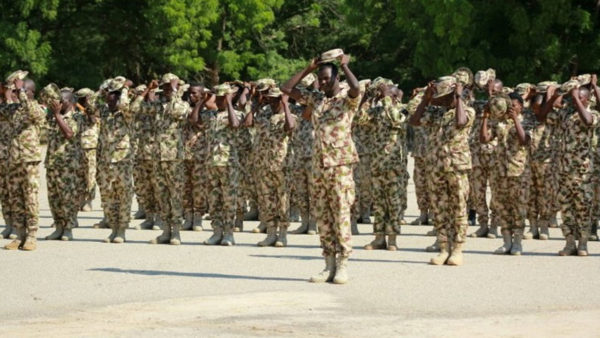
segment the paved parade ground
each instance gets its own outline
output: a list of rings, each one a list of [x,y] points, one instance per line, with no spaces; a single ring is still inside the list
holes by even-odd
[[[435,239],[425,236],[429,226],[405,226],[399,241],[400,251],[364,251],[361,247],[372,240],[370,225],[359,225],[361,235],[353,237],[355,250],[349,264],[350,281],[347,285],[313,284],[306,282],[309,276],[321,270],[324,265],[317,236],[289,235],[287,248],[260,248],[255,245],[265,235],[248,233],[258,222],[245,222],[245,233],[235,234],[237,245],[233,247],[209,247],[201,244],[211,232],[182,232],[182,246],[147,244],[161,232],[128,230],[126,244],[106,244],[101,242],[111,231],[90,227],[102,218],[97,197],[93,212],[80,212],[80,227],[74,230],[75,241],[69,242],[39,240],[36,252],[0,251],[1,276],[0,281],[0,336],[166,336],[369,336],[382,335],[401,336],[561,336],[600,337],[600,242],[589,243],[590,257],[558,257],[557,252],[564,244],[560,230],[551,228],[551,241],[524,241],[524,254],[520,257],[491,255],[492,251],[501,245],[501,239],[469,239],[466,245],[465,265],[460,267],[427,265],[432,254],[422,250]],[[41,211],[39,239],[52,232],[44,173],[42,169],[40,201]],[[409,186],[408,222],[418,214],[412,181]]]

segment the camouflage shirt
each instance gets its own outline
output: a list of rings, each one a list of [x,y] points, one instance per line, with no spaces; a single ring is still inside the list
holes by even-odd
[[[467,120],[466,125],[460,128],[455,125],[455,109],[448,109],[438,106],[428,106],[425,111],[421,119],[420,123],[429,129],[428,145],[429,154],[428,159],[433,166],[445,172],[449,172],[469,170],[472,168],[471,155],[469,145],[469,135],[475,116],[475,112],[473,108],[469,107],[464,107]]]
[[[561,172],[574,172],[585,173],[591,170],[592,147],[593,137],[593,130],[597,127],[599,115],[596,110],[590,110],[592,117],[592,124],[589,126],[582,121],[577,111],[571,103],[564,107],[564,108],[550,112],[547,116],[546,123],[555,126],[559,132],[562,140],[559,144],[559,168]]]
[[[11,142],[12,140],[12,129],[11,118],[14,111],[18,108],[18,104],[0,104],[0,161],[8,161]]]
[[[291,131],[285,130],[285,114],[282,112],[276,114],[272,111],[271,106],[268,105],[259,110],[254,119],[255,136],[253,149],[255,162],[256,167],[267,169],[272,171],[281,170],[284,168],[290,142]],[[291,116],[295,119],[297,117]]]
[[[294,109],[300,110],[298,113],[298,123],[294,132],[292,141],[294,154],[294,167],[300,168],[310,164],[313,152],[314,134],[312,123],[302,117],[303,109],[300,105]]]
[[[131,161],[133,158],[132,140],[133,136],[133,117],[129,105],[129,99],[127,94],[127,90],[123,90],[118,103],[116,111],[111,112],[106,104],[100,104],[96,105],[96,113],[100,121],[99,140],[97,158],[99,163],[107,164],[112,163],[117,163],[123,161]]]
[[[313,158],[319,166],[325,168],[352,164],[358,162],[358,156],[352,136],[352,122],[360,100],[360,95],[352,99],[348,94],[348,89],[345,85],[334,97],[327,97],[323,92],[317,91],[313,91],[309,92],[306,98],[307,106],[311,111],[311,121],[313,125],[315,136],[313,148]]]
[[[29,99],[25,93],[21,91],[19,97],[20,102],[10,117],[12,130],[11,136],[10,157],[10,161],[14,163],[18,163],[41,162],[40,136],[41,129],[45,124],[45,111],[35,100]]]
[[[497,170],[498,175],[505,177],[517,177],[522,175],[526,167],[528,155],[527,147],[520,144],[514,121],[510,117],[509,119],[498,121],[492,130],[492,134],[497,140],[497,146],[494,166]],[[524,121],[523,115],[519,119],[526,134],[529,134],[529,127]]]
[[[163,96],[159,100],[152,102],[146,102],[139,96],[133,104],[134,110],[138,110],[138,103],[140,107],[139,110],[142,114],[153,116],[153,127],[156,150],[154,158],[158,158],[160,162],[183,160],[184,156],[183,126],[190,111],[190,105],[175,94],[169,102]]]
[[[369,125],[372,127],[371,136],[372,157],[371,162],[371,169],[375,172],[384,172],[398,167],[402,165],[405,153],[406,129],[406,118],[403,112],[404,106],[400,103],[396,103],[389,97],[385,97],[382,101],[382,105],[377,105],[368,109],[361,109],[356,120],[359,125]]]
[[[45,161],[46,168],[75,168],[79,167],[82,157],[81,136],[81,132],[83,121],[83,116],[79,113],[72,110],[62,116],[65,123],[74,134],[69,140],[64,136],[53,114],[50,114],[48,125],[48,146]]]
[[[156,156],[156,143],[154,131],[154,125],[155,115],[141,114],[141,104],[136,97],[131,106],[132,113],[135,117],[134,126],[135,132],[134,136],[137,141],[136,154],[136,160],[153,160]]]
[[[87,111],[82,111],[81,114],[82,119],[81,132],[81,147],[86,150],[91,149],[96,149],[98,145],[99,129],[99,123],[98,119],[93,119],[91,115],[89,115]]]
[[[238,134],[238,129],[230,127],[228,116],[228,110],[222,111],[204,111],[200,116],[205,132],[207,148],[207,154],[205,160],[206,165],[211,167],[228,166],[239,166],[239,160],[238,149],[239,145]],[[242,121],[242,112],[236,111],[238,118]]]

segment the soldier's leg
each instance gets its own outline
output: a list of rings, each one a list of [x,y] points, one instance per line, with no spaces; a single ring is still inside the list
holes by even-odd
[[[525,224],[523,211],[523,207],[526,203],[525,202],[528,197],[526,192],[522,189],[523,185],[523,177],[508,177],[508,191],[512,192],[513,197],[508,199],[509,205],[509,212],[510,216],[509,220],[510,224],[510,230],[512,234],[512,247],[510,253],[513,255],[522,255],[522,240],[524,232]]]
[[[575,236],[578,240],[577,252],[578,256],[587,256],[588,254],[587,243],[590,235],[591,221],[591,207],[593,199],[593,191],[591,183],[591,173],[581,173],[575,181],[577,189],[575,197],[573,195],[576,221],[576,226],[575,230],[577,235]]]
[[[36,250],[36,237],[39,224],[39,202],[38,198],[39,190],[39,162],[33,162],[24,164],[25,176],[23,181],[22,192],[23,203],[25,212],[25,226],[27,235],[21,249],[28,251]]]
[[[293,173],[289,184],[295,187],[294,193],[290,192],[290,204],[296,205],[300,211],[302,225],[291,233],[296,234],[306,234],[308,230],[310,218],[309,197],[308,178],[309,173],[303,168],[299,168],[293,172]]]
[[[202,218],[205,213],[207,213],[207,195],[206,174],[203,164],[195,160],[192,177],[193,178],[192,182],[193,186],[192,192],[193,196],[193,208],[194,212],[193,215],[192,230],[197,231],[202,231]]]
[[[500,230],[503,240],[503,245],[494,251],[495,254],[507,254],[511,251],[513,243],[511,205],[511,199],[516,198],[515,192],[510,190],[509,178],[505,177],[496,177],[495,181],[497,185],[496,194],[496,199],[495,210],[501,231]]]
[[[488,222],[488,211],[486,195],[488,177],[484,166],[477,166],[473,168],[471,175],[471,186],[470,193],[472,206],[473,206],[477,213],[480,226],[475,232],[470,235],[470,237],[486,237],[489,231]]]
[[[560,185],[559,198],[561,206],[562,221],[561,230],[566,240],[566,244],[563,250],[559,251],[559,255],[564,256],[577,254],[576,242],[577,238],[577,231],[576,227],[577,217],[577,210],[573,198],[577,193],[577,179],[571,174],[567,173],[563,173],[560,178]]]
[[[95,197],[96,183],[96,149],[85,149],[84,152],[83,165],[80,169],[82,170],[83,176],[82,184],[83,192],[83,201],[82,211],[92,211],[92,204],[91,204]]]
[[[220,179],[221,173],[218,167],[207,167],[206,170],[207,176],[208,200],[209,210],[212,220],[211,224],[213,229],[213,233],[210,238],[204,241],[204,245],[217,245],[221,244],[223,237],[222,209],[224,205],[223,194],[223,190]]]
[[[430,195],[430,204],[434,211],[434,228],[436,235],[436,242],[425,250],[429,252],[439,251],[438,255],[430,260],[430,264],[437,265],[445,264],[450,254],[449,250],[450,248],[449,240],[450,232],[450,225],[453,221],[450,216],[449,201],[450,197],[448,177],[444,172],[434,171],[429,174],[430,179],[429,183]]]
[[[385,232],[388,237],[388,250],[395,251],[399,248],[396,241],[398,235],[400,235],[403,222],[402,216],[405,208],[404,199],[406,195],[405,179],[406,173],[403,168],[398,169],[393,169],[387,174],[384,186],[385,188],[385,209],[386,217]]]
[[[315,213],[322,251],[325,261],[325,268],[319,273],[310,277],[310,281],[316,283],[325,282],[329,282],[333,280],[336,272],[336,256],[335,233],[333,229],[334,224],[333,213],[328,203],[327,193],[330,188],[329,182],[325,176],[324,168],[315,168],[313,179],[313,202],[311,206],[315,208]]]
[[[61,239],[66,225],[64,222],[64,215],[61,215],[60,211],[61,207],[64,202],[64,198],[61,194],[64,188],[61,184],[61,171],[54,168],[46,168],[47,197],[54,224],[55,230],[53,233],[45,237],[46,240],[56,240]],[[69,203],[73,204],[72,199]]]
[[[234,222],[237,206],[237,198],[239,186],[239,168],[234,166],[229,166],[221,168],[220,183],[223,188],[223,210],[222,214],[223,224],[223,231],[224,235],[220,245],[226,246],[230,246],[235,244],[233,233]]]
[[[372,175],[370,166],[371,164],[371,156],[367,155],[362,157],[359,163],[360,188],[361,195],[358,204],[359,208],[359,212],[361,223],[367,224],[371,223],[370,217],[371,211],[371,206],[373,201],[372,194]]]
[[[429,216],[428,214],[429,208],[429,203],[427,189],[426,174],[425,169],[426,162],[423,157],[414,157],[414,163],[413,178],[418,207],[420,211],[420,216],[411,223],[411,225],[427,225]]]
[[[99,223],[94,224],[93,228],[109,228],[107,217],[108,207],[107,209],[106,201],[108,197],[109,192],[108,183],[109,181],[108,172],[110,164],[98,163],[96,176],[96,180],[98,185],[101,201],[101,207],[103,211],[103,218]]]
[[[183,163],[184,170],[183,177],[183,188],[182,201],[184,220],[182,227],[182,230],[191,230],[193,225],[194,199],[194,168],[195,160],[185,160]]]
[[[369,250],[382,249],[386,249],[387,245],[385,237],[386,211],[385,213],[386,201],[385,189],[386,179],[386,173],[380,172],[374,172],[371,178],[373,197],[373,217],[374,215],[373,231],[375,238],[372,242],[364,246],[364,249]]]
[[[259,246],[270,246],[274,245],[277,239],[277,229],[275,219],[277,205],[276,204],[276,195],[274,173],[268,170],[263,172],[262,171],[262,176],[258,183],[259,189],[258,189],[260,221],[266,225],[267,235],[265,239],[256,244]]]
[[[20,248],[24,242],[27,234],[25,223],[26,221],[26,212],[24,202],[22,187],[26,178],[26,172],[25,165],[14,163],[10,165],[9,178],[9,196],[11,208],[13,225],[16,229],[17,237],[10,243],[3,247],[8,250],[16,250]]]
[[[450,196],[449,201],[449,214],[452,227],[452,247],[450,256],[447,261],[447,265],[463,265],[463,253],[462,255],[463,246],[466,240],[466,234],[468,226],[467,213],[467,202],[469,194],[469,189],[468,172],[455,172],[447,175],[449,191],[448,192]]]
[[[16,230],[13,226],[12,217],[12,213],[10,199],[9,195],[10,167],[8,160],[3,160],[0,164],[0,204],[2,207],[2,213],[6,227],[0,234],[0,238],[16,238]]]
[[[283,247],[287,246],[287,233],[290,223],[288,218],[289,202],[289,197],[290,191],[288,185],[288,180],[286,177],[286,172],[281,170],[273,172],[274,182],[275,186],[276,208],[275,212],[276,214],[278,231],[277,238],[275,245],[277,247]]]

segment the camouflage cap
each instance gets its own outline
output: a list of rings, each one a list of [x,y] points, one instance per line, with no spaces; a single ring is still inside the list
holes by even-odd
[[[317,82],[317,78],[314,73],[310,73],[301,80],[299,85],[305,88],[307,88],[312,85],[316,80]]]
[[[269,90],[271,88],[276,86],[276,82],[274,79],[268,78],[262,78],[264,79],[259,79],[256,83],[256,90],[260,92]]]
[[[266,95],[268,97],[281,97],[282,95],[282,91],[277,87],[273,87],[269,89]]]
[[[522,96],[528,93],[530,90],[535,89],[535,86],[533,84],[529,83],[519,83],[514,89],[515,92]]]
[[[363,79],[365,80],[360,80],[359,83],[360,92],[363,93],[364,93],[369,90],[371,82],[373,82],[369,79]]]
[[[17,79],[18,79],[22,80],[26,78],[28,74],[28,71],[18,70],[9,75],[6,79],[5,81],[7,84],[11,84]]]
[[[135,90],[136,94],[140,94],[146,90],[147,88],[147,86],[143,84],[142,85],[138,85],[134,90]]]
[[[536,86],[536,92],[539,93],[546,93],[548,89],[548,87],[553,86],[558,86],[558,83],[554,81],[542,81],[544,82],[539,82]]]
[[[456,77],[459,82],[463,84],[463,86],[469,86],[469,87],[473,85],[474,77],[473,73],[472,72],[469,68],[465,67],[459,67],[452,75]]]
[[[75,95],[78,97],[88,97],[93,95],[94,93],[95,92],[88,88],[81,88],[75,92]]]
[[[510,98],[505,95],[496,95],[489,100],[489,105],[490,113],[493,118],[498,119],[504,116],[508,110],[511,105]]]
[[[110,82],[107,89],[108,91],[109,92],[113,92],[122,90],[125,84],[126,80],[124,77],[120,76],[119,76],[117,77],[116,77],[111,81]]]
[[[339,49],[333,49],[325,52],[320,55],[319,59],[319,63],[325,63],[332,62],[339,57],[345,54],[343,50],[338,48]]]
[[[484,71],[482,70],[479,71],[475,74],[474,79],[475,84],[480,88],[484,88],[491,79],[492,81],[496,79],[496,73],[494,69],[489,68],[489,69]]]
[[[392,80],[381,77],[377,77],[370,83],[370,87],[374,89],[378,88],[379,86],[383,84],[386,85],[394,85],[393,81]]]
[[[457,78],[453,76],[445,76],[438,78],[438,79],[435,84],[435,87],[436,91],[433,97],[433,98],[437,98],[445,96],[450,94],[454,92],[456,83],[457,83]]]
[[[235,93],[235,90],[231,88],[231,86],[230,85],[225,83],[225,84],[218,85],[214,87],[213,88],[213,92],[214,92],[216,96],[224,96],[228,94],[232,94]]]
[[[40,91],[39,97],[40,95],[40,100],[44,105],[48,106],[52,101],[57,100],[61,100],[61,91],[59,87],[55,84],[51,83],[47,85]]]
[[[508,95],[512,93],[513,91],[514,93],[514,89],[510,87],[504,86],[502,89],[502,93]]]
[[[99,89],[102,90],[107,90],[110,84],[113,79],[111,78],[104,80],[100,86]]]
[[[74,88],[70,87],[64,87],[60,89],[61,93],[63,91],[71,92],[72,93],[74,92]]]
[[[159,81],[159,86],[169,83],[173,80],[180,80],[179,77],[171,73],[165,73],[161,78],[160,83]]]
[[[570,80],[562,84],[558,91],[558,94],[563,95],[568,94],[572,90],[580,87],[580,84],[578,80]]]
[[[576,77],[576,80],[579,82],[580,86],[585,86],[590,84],[591,82],[591,74],[581,74]]]

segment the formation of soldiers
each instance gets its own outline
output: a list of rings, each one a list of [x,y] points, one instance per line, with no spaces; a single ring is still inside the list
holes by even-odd
[[[137,229],[162,229],[162,233],[150,243],[180,245],[182,230],[203,231],[203,218],[209,216],[213,233],[203,244],[230,246],[235,244],[234,232],[243,231],[243,221],[259,218],[261,224],[251,232],[267,234],[258,246],[286,247],[289,222],[300,215],[301,225],[293,234],[319,234],[326,268],[309,279],[313,282],[347,283],[347,260],[352,251],[352,234],[358,234],[357,223],[373,223],[374,240],[364,248],[396,250],[407,204],[409,138],[415,163],[413,176],[420,215],[411,225],[434,224],[435,243],[425,250],[438,253],[430,264],[461,265],[468,224],[481,226],[471,236],[497,238],[499,227],[504,244],[493,253],[521,255],[523,238],[547,239],[557,212],[561,211],[566,246],[558,254],[587,256],[587,239],[596,239],[596,225],[600,215],[600,159],[597,141],[598,113],[595,108],[600,96],[596,75],[581,75],[563,83],[518,84],[514,89],[503,86],[492,68],[475,74],[465,67],[413,91],[408,103],[402,103],[403,93],[390,79],[358,80],[348,66],[350,58],[337,48],[322,54],[280,87],[272,78],[252,82],[232,81],[209,89],[198,83],[187,83],[172,73],[138,87],[121,75],[103,82],[98,90],[61,88],[52,83],[40,90],[37,101],[35,84],[23,70],[12,73],[0,87],[0,201],[6,226],[1,236],[13,239],[4,249],[37,249],[40,134],[47,129],[47,152],[45,160],[49,203],[56,230],[45,239],[71,241],[79,212],[91,210],[97,183],[105,218],[94,227],[112,230],[104,242],[125,243],[134,193],[140,207],[134,218],[144,219]],[[529,233],[524,232],[526,218],[530,225]]]

